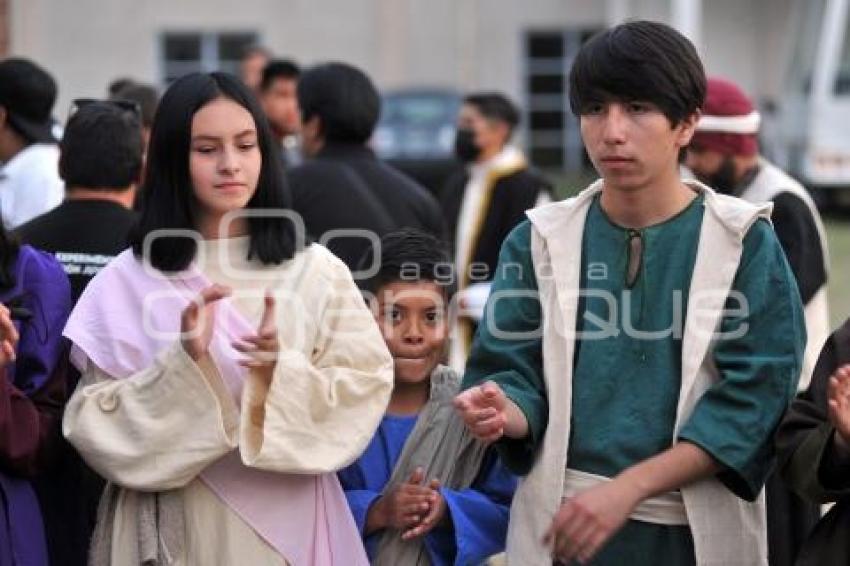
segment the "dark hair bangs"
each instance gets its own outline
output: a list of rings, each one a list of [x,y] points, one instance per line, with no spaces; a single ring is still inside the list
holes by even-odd
[[[216,98],[225,97],[245,108],[254,118],[262,161],[257,189],[245,208],[254,209],[291,209],[291,195],[285,181],[282,161],[266,118],[255,98],[237,78],[226,73],[192,73],[179,79],[165,92],[159,104],[151,131],[147,170],[139,220],[130,240],[136,256],[144,254],[144,239],[157,230],[170,229],[196,230],[197,223],[194,212],[194,195],[189,169],[189,156],[192,120],[198,110]],[[250,239],[249,257],[256,257],[265,264],[278,264],[297,253],[294,226],[288,219],[280,217],[248,217]],[[194,239],[183,237],[159,237],[152,242],[149,260],[154,267],[163,271],[180,271],[187,268],[197,252]]]
[[[431,234],[412,228],[405,228],[384,235],[377,250],[370,247],[359,261],[358,270],[366,270],[378,259],[379,263],[377,272],[373,277],[357,281],[361,290],[377,294],[384,285],[399,281],[414,283],[428,281],[436,283],[448,298],[452,296],[455,290],[455,271],[445,243]],[[380,253],[380,257],[376,258],[376,252]]]
[[[701,107],[705,99],[706,81],[704,68],[691,42],[674,29],[664,24],[645,21],[632,21],[599,33],[591,38],[580,50],[571,69],[569,78],[571,111],[578,117],[592,105],[612,101],[643,101],[656,105],[674,126]]]

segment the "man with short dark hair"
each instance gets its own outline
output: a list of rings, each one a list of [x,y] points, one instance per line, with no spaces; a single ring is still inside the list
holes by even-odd
[[[36,216],[53,208],[62,201],[63,187],[57,171],[58,152],[53,131],[54,124],[51,115],[57,94],[56,82],[45,70],[29,60],[17,58],[11,58],[0,62],[0,165],[0,212],[5,228],[10,230]]]
[[[550,566],[553,561],[610,566],[768,565],[763,487],[772,464],[774,432],[797,386],[805,342],[802,306],[792,274],[768,217],[770,208],[718,193],[697,181],[681,179],[679,157],[695,132],[706,93],[705,72],[693,44],[673,28],[656,22],[630,21],[595,35],[579,51],[570,73],[570,107],[579,119],[584,145],[601,178],[574,198],[536,208],[505,240],[484,318],[479,326],[457,405],[473,435],[494,443],[508,469],[525,475],[512,504],[507,548],[509,563]]]
[[[480,311],[496,266],[500,247],[507,234],[522,221],[527,210],[552,200],[552,185],[530,167],[522,151],[509,143],[520,120],[519,111],[508,98],[497,92],[480,92],[466,96],[458,116],[455,149],[456,156],[464,163],[464,168],[449,178],[441,193],[441,202],[453,246],[461,311],[451,344],[450,365],[458,371],[462,371]]]
[[[72,289],[72,300],[76,302],[86,285],[105,264],[127,247],[127,237],[136,217],[131,210],[142,162],[141,123],[138,108],[114,101],[75,101],[60,147],[59,169],[66,186],[67,198],[61,205],[18,228],[17,234],[25,242],[54,254],[68,274]],[[37,483],[37,491],[42,505],[51,566],[82,566],[86,565],[90,539],[96,520],[97,505],[104,485],[103,480],[86,466],[72,447],[62,439],[56,460]],[[69,392],[75,387],[78,374],[74,372],[69,378]]]
[[[280,143],[284,163],[288,168],[298,165],[302,162],[299,135],[301,130],[300,113],[297,97],[297,86],[300,73],[300,68],[294,62],[286,60],[272,60],[264,68],[259,90],[259,98],[272,130]]]
[[[355,269],[358,261],[373,240],[366,239],[369,233],[379,237],[388,232],[405,227],[416,228],[440,238],[444,238],[444,224],[438,203],[428,191],[406,175],[379,160],[367,145],[378,120],[381,102],[378,93],[369,77],[359,69],[343,63],[327,63],[307,70],[300,78],[297,91],[302,117],[303,150],[310,160],[289,172],[294,198],[294,210],[303,216],[308,232],[318,239],[331,230],[362,230],[360,236],[336,238],[329,242],[330,249],[342,258],[351,269]]]
[[[16,232],[24,242],[54,254],[69,276],[75,302],[90,279],[111,259],[126,247],[128,234],[135,218],[131,210],[142,165],[141,121],[137,111],[108,101],[96,101],[79,107],[68,121],[60,147],[59,172],[66,185],[66,200],[59,206],[19,227]]]

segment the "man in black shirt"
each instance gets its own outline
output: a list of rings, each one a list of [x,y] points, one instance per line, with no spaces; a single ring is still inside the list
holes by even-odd
[[[105,264],[127,247],[127,237],[136,217],[131,209],[142,164],[142,143],[141,120],[138,108],[128,103],[101,101],[75,101],[60,147],[59,171],[66,186],[66,200],[58,207],[19,227],[17,233],[22,241],[54,254],[70,278],[74,302],[78,299],[86,285]],[[60,438],[56,459],[36,482],[36,489],[42,508],[51,566],[86,566],[90,537],[96,521],[97,506],[104,484],[103,480],[86,466],[74,449]],[[72,392],[79,375],[72,371],[68,381],[68,390]]]
[[[381,237],[384,233],[406,227],[416,228],[445,239],[444,221],[437,201],[426,189],[404,174],[379,160],[367,145],[380,115],[380,98],[370,79],[360,70],[344,63],[328,63],[307,70],[300,78],[297,89],[302,116],[302,139],[304,153],[312,159],[288,172],[294,198],[294,210],[302,215],[309,234],[321,242],[322,236],[333,230],[362,230]],[[364,237],[348,237],[328,241],[328,247],[353,269],[369,243]]]
[[[17,229],[17,233],[23,242],[52,253],[63,266],[71,282],[74,302],[79,297],[88,281],[111,259],[127,247],[127,237],[136,217],[131,210],[142,162],[142,144],[141,121],[137,111],[114,102],[96,101],[79,106],[69,120],[60,147],[60,175],[66,184],[66,199],[60,206],[28,222]]]

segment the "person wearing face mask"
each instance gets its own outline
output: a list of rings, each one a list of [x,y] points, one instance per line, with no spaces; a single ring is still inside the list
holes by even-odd
[[[706,102],[695,134],[687,151],[686,165],[700,180],[722,192],[756,203],[770,201],[773,205],[771,221],[795,278],[804,306],[807,340],[805,355],[798,387],[801,392],[808,387],[819,353],[830,331],[826,292],[828,259],[826,238],[819,214],[811,197],[802,185],[759,154],[757,135],[761,120],[751,101],[737,85],[724,79],[710,78],[707,84]],[[804,540],[819,518],[819,506],[801,499],[782,483],[778,475],[772,474],[766,484],[768,541],[771,566],[789,566],[793,564]]]
[[[458,289],[459,318],[450,353],[450,365],[458,371],[462,370],[474,330],[475,323],[480,317],[498,259],[500,247],[507,234],[523,219],[526,210],[552,201],[553,188],[548,181],[531,169],[523,153],[509,142],[519,122],[519,112],[512,102],[500,93],[482,92],[466,95],[458,115],[455,154],[466,166],[448,179],[441,193],[441,203],[453,243]]]

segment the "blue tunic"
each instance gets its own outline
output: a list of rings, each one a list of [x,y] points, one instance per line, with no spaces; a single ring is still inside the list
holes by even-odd
[[[515,478],[501,465],[493,452],[489,452],[483,462],[480,473],[471,488],[461,490],[441,489],[441,494],[446,500],[451,527],[439,525],[425,536],[425,545],[432,565],[478,565],[488,557],[504,550],[510,503],[516,484]],[[338,475],[360,532],[364,533],[367,512],[372,503],[379,497],[390,478],[404,446],[416,423],[417,416],[401,416],[385,415],[375,435],[361,457],[350,466],[340,471]],[[374,558],[381,532],[364,537],[366,549],[370,558]]]

